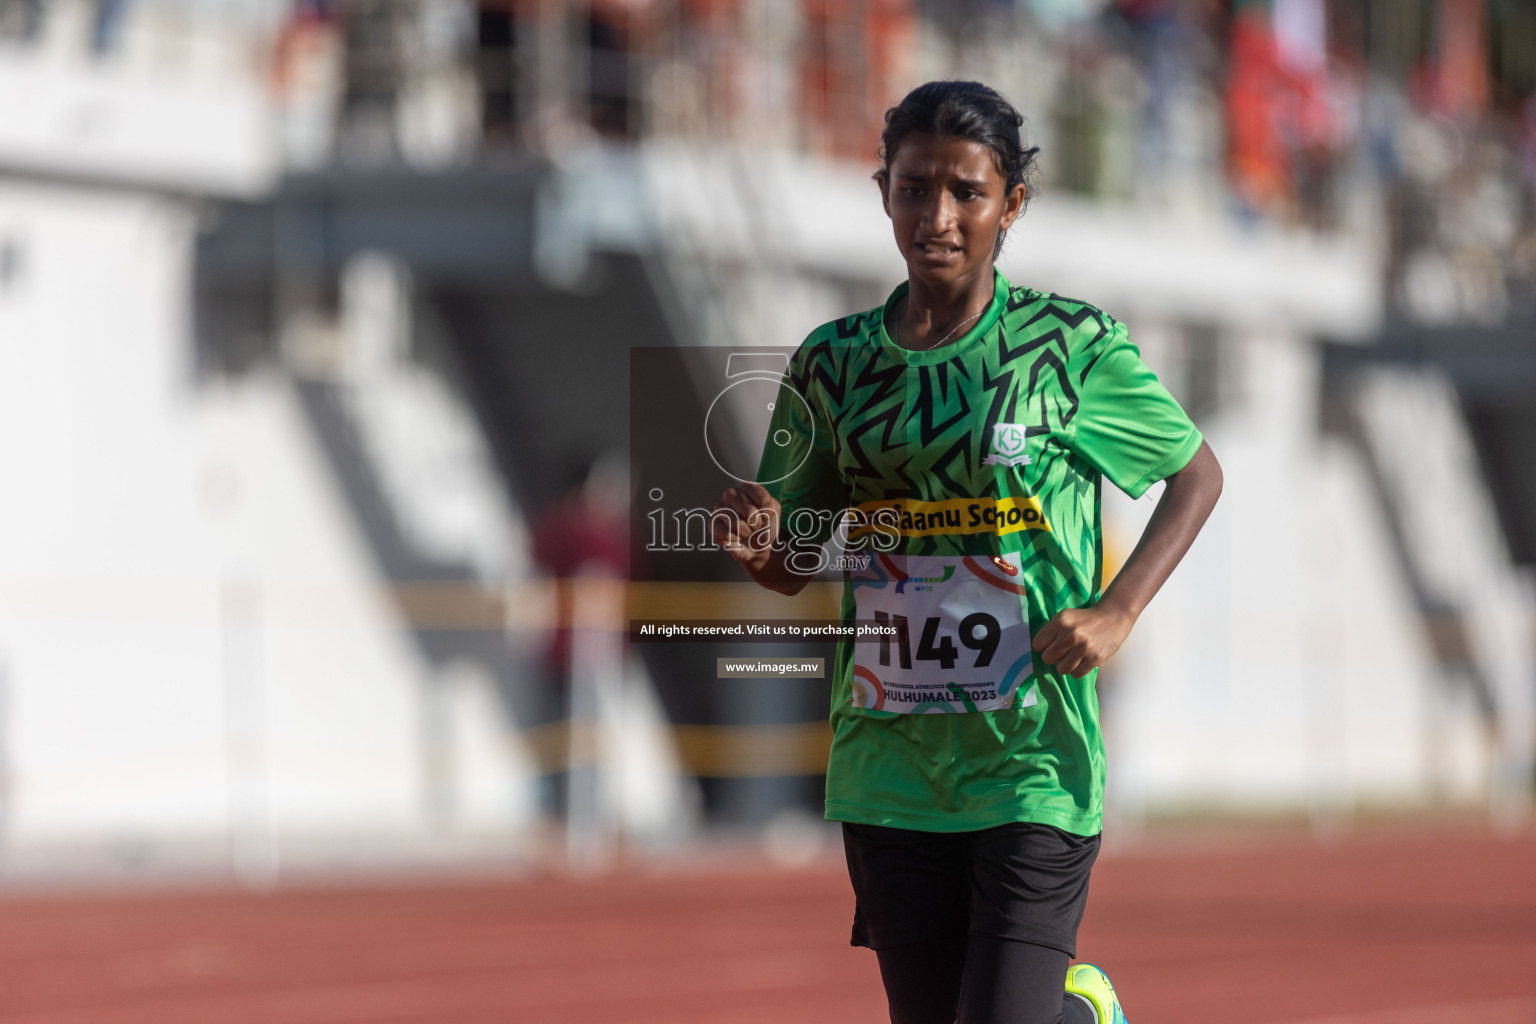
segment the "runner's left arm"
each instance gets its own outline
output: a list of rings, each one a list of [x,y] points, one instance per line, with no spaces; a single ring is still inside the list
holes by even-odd
[[[1140,615],[1186,553],[1220,495],[1222,480],[1221,468],[1197,428],[1141,358],[1124,325],[1107,317],[1102,329],[1074,348],[1068,377],[1080,383],[1067,443],[1131,498],[1139,498],[1154,481],[1167,480],[1165,492],[1131,556],[1099,599],[1090,606],[1058,612],[1032,639],[1043,660],[1064,674],[1082,677],[1107,660],[1119,648]]]
[[[1223,485],[1222,469],[1204,440],[1186,466],[1166,478],[1165,490],[1134,551],[1096,604],[1088,608],[1065,610],[1054,616],[1034,638],[1033,647],[1041,652],[1043,660],[1065,674],[1080,677],[1102,664],[1119,648],[1141,614],[1187,552],[1218,499]]]

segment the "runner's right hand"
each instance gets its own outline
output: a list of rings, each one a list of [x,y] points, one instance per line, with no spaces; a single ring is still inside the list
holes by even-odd
[[[711,522],[714,539],[755,577],[768,566],[773,552],[773,543],[778,535],[782,505],[759,483],[745,483],[739,487],[725,489],[715,511],[732,513],[712,516]]]

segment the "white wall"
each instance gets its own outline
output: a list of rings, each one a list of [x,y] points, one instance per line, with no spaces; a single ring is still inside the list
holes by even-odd
[[[1411,481],[1424,508],[1436,508],[1438,523],[1409,523],[1410,541],[1424,558],[1457,564],[1478,600],[1467,604],[1474,636],[1499,629],[1500,642],[1475,640],[1507,715],[1502,738],[1491,743],[1467,689],[1441,671],[1399,558],[1390,545],[1387,521],[1361,453],[1351,443],[1320,431],[1320,350],[1297,333],[1274,328],[1236,330],[1222,341],[1222,359],[1233,367],[1222,408],[1205,422],[1206,437],[1225,468],[1225,490],[1205,530],[1105,674],[1113,808],[1125,818],[1162,810],[1251,811],[1301,809],[1328,821],[1361,809],[1494,801],[1501,816],[1516,813],[1526,797],[1508,788],[1530,762],[1529,694],[1530,641],[1511,625],[1530,621],[1530,597],[1502,546],[1453,401],[1445,391],[1390,443],[1413,462]],[[1105,518],[1108,543],[1124,557],[1150,514],[1160,487],[1135,502],[1106,486]],[[1181,354],[1153,324],[1144,334],[1144,353],[1154,369],[1178,386]]]
[[[0,671],[4,672],[5,844],[14,863],[46,848],[150,848],[195,842],[272,847],[272,836],[331,841],[334,850],[362,837],[421,840],[440,825],[427,816],[422,746],[427,669],[375,581],[376,572],[285,381],[273,376],[214,386],[194,382],[188,322],[192,220],[185,205],[132,193],[26,184],[0,181],[0,240],[10,239],[14,269],[0,291],[0,475],[8,499],[0,523]],[[503,814],[478,824],[510,834],[527,824],[526,768],[502,746]]]

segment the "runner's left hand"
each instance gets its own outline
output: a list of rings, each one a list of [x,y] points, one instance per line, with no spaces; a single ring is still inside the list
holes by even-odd
[[[1118,650],[1134,623],[1133,618],[1111,607],[1100,605],[1090,608],[1065,609],[1054,616],[1033,638],[1032,647],[1041,654],[1042,660],[1064,674],[1081,678],[1103,663]]]

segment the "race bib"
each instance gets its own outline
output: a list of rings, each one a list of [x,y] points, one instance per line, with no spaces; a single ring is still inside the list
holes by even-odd
[[[1033,663],[1020,560],[1017,554],[997,556],[876,556],[865,570],[852,575],[858,618],[894,627],[896,634],[878,641],[856,643],[852,688],[854,706],[903,713],[958,713],[1034,706],[1038,695],[1030,682]]]

